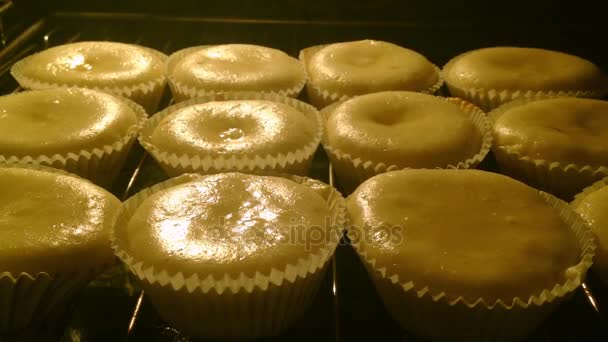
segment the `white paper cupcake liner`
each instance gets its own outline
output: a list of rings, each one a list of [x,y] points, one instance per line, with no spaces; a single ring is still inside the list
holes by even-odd
[[[155,159],[169,176],[175,176],[185,173],[193,173],[210,174],[233,171],[258,174],[267,174],[286,173],[304,175],[308,173],[315,153],[320,143],[323,130],[323,122],[318,111],[311,106],[300,101],[273,93],[235,92],[217,94],[188,100],[169,107],[148,119],[144,125],[139,140],[141,144]],[[285,154],[281,153],[263,155],[247,154],[239,156],[230,155],[222,156],[194,155],[172,151],[166,151],[158,148],[149,140],[154,130],[164,117],[180,109],[197,104],[224,100],[267,100],[288,105],[300,111],[316,123],[316,132],[312,140],[298,149]]]
[[[350,193],[360,184],[364,181],[378,174],[401,169],[406,169],[395,165],[388,165],[384,163],[376,163],[368,160],[364,160],[356,156],[342,152],[342,151],[332,146],[324,140],[323,145],[334,168],[337,178],[337,182],[346,193]],[[492,138],[491,127],[485,115],[480,109],[469,103],[457,98],[446,98],[445,100],[451,103],[458,105],[471,119],[473,123],[480,133],[482,138],[480,146],[479,152],[455,165],[447,165],[441,168],[452,169],[466,169],[475,168],[484,160],[492,145]]]
[[[599,276],[599,277],[604,283],[608,285],[608,250],[603,249],[601,243],[598,242],[594,263],[592,266],[592,271]],[[578,193],[570,205],[575,211],[581,204],[584,199],[589,195],[603,188],[608,187],[608,176],[602,179],[585,188],[582,192]],[[598,226],[598,230],[603,230],[608,229],[608,227]],[[593,225],[592,221],[587,224]]]
[[[54,273],[43,272],[32,274],[24,272],[16,273],[0,269],[0,333],[15,333],[31,327],[41,323],[55,313],[60,311],[73,297],[110,264],[70,272]],[[9,164],[0,164],[0,168],[21,168],[48,172],[75,177],[81,179],[79,176],[66,171],[45,166],[28,164],[11,163]]]
[[[596,181],[608,176],[608,165],[604,166],[594,166],[550,161],[542,159],[536,159],[523,155],[509,146],[500,146],[496,144],[492,148],[501,173],[517,179],[541,190],[548,192],[565,200],[571,200],[573,196],[584,188],[590,185]],[[546,97],[531,99],[522,99],[508,103],[487,114],[492,124],[498,119],[498,117],[511,108]]]
[[[340,239],[345,220],[345,203],[341,195],[330,186],[309,178],[294,176],[284,176],[294,181],[310,186],[326,200],[331,212],[331,223],[335,233],[325,246],[301,259],[295,264],[274,265],[260,265],[260,270],[252,276],[241,274],[227,274],[217,277],[212,275],[194,274],[186,277],[180,272],[171,275],[165,270],[159,270],[143,261],[136,260],[125,251],[121,242],[125,240],[124,229],[127,225],[131,216],[146,198],[159,191],[200,178],[204,175],[187,174],[158,184],[139,193],[124,202],[118,217],[112,243],[115,253],[134,273],[162,317],[168,322],[185,333],[196,336],[231,338],[269,336],[275,335],[283,331],[305,311],[314,298],[323,278],[328,264]]]
[[[73,87],[79,87],[101,91],[127,98],[142,106],[149,113],[155,112],[161,99],[166,83],[166,79],[164,75],[155,79],[134,84],[124,85],[104,85],[94,86],[78,83],[69,83],[57,82],[51,83],[43,81],[27,76],[22,72],[23,64],[27,63],[28,57],[27,57],[15,63],[11,69],[11,75],[15,78],[22,88],[29,90],[37,90],[64,87],[68,88]],[[164,61],[168,58],[166,55],[156,50],[141,46]]]
[[[174,102],[180,102],[195,98],[210,96],[220,93],[233,92],[245,92],[242,90],[218,89],[205,87],[200,85],[188,84],[183,81],[179,81],[172,75],[175,64],[185,56],[193,52],[214,45],[200,45],[202,46],[191,47],[179,50],[170,55],[166,63],[166,67],[167,77],[169,81],[169,86],[173,94]],[[268,93],[276,94],[288,97],[297,98],[306,83],[306,73],[303,65],[302,67],[304,77],[291,87],[282,89],[274,90],[261,88],[255,89],[255,92]]]
[[[70,300],[94,278],[103,268],[99,269],[92,269],[69,273],[51,275],[47,273],[27,274],[29,273],[14,274],[7,272],[0,272],[0,333],[15,332],[40,324],[56,311],[68,304]]]
[[[559,304],[570,296],[585,279],[587,270],[591,266],[596,247],[594,236],[590,229],[566,203],[546,193],[539,192],[547,203],[556,209],[572,231],[576,234],[581,251],[578,263],[570,268],[565,281],[524,298],[516,297],[508,301],[486,302],[482,297],[472,301],[462,297],[454,297],[444,292],[434,293],[427,287],[401,278],[396,274],[388,274],[386,268],[368,256],[363,246],[355,241],[353,245],[374,283],[379,294],[388,310],[403,328],[418,335],[436,340],[497,341],[521,339],[531,333]]]
[[[509,176],[522,181],[533,187],[549,192],[568,201],[575,194],[585,187],[600,179],[608,176],[608,167],[600,166],[602,167],[583,166],[575,164],[566,164],[531,158],[520,154],[503,147],[495,146],[494,153],[501,172]]]
[[[308,77],[308,81],[306,84],[306,90],[309,102],[310,103],[317,108],[321,109],[333,103],[345,100],[354,96],[348,95],[333,91],[329,91],[314,84],[314,81]],[[327,45],[319,45],[310,47],[300,50],[299,58],[302,62],[307,72],[308,70],[308,64],[311,57]],[[436,83],[427,89],[418,92],[429,94],[435,94],[440,89],[444,82],[441,71],[436,65],[432,65],[437,75],[438,79]],[[401,90],[399,89],[391,89],[394,90]]]
[[[103,187],[107,187],[111,185],[122,167],[130,149],[147,117],[145,110],[139,105],[130,100],[123,98],[122,100],[134,111],[137,117],[137,124],[129,128],[127,132],[122,138],[111,145],[106,145],[91,149],[76,150],[72,153],[63,154],[23,156],[5,155],[0,154],[0,164],[6,164],[10,163],[39,165],[62,169],[88,179],[94,183]]]
[[[488,112],[508,102],[519,99],[534,99],[546,97],[551,97],[566,96],[573,97],[602,98],[608,94],[608,86],[602,89],[582,89],[560,90],[537,90],[515,89],[499,89],[477,88],[467,88],[459,86],[444,77],[448,89],[451,95],[457,97],[464,99],[476,105],[486,112]],[[451,66],[464,54],[462,54],[451,59],[443,68],[443,74],[446,75]]]
[[[476,89],[464,89],[448,84],[448,89],[451,95],[457,97],[464,99],[475,104],[484,110],[489,111],[498,107],[503,104],[519,99],[536,99],[546,97],[551,97],[568,96],[573,97],[600,98],[604,97],[608,92],[604,90],[593,91],[589,90],[569,91],[548,91],[516,90]]]

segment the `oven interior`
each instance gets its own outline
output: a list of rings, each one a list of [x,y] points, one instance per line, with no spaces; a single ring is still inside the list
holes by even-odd
[[[608,70],[608,51],[601,39],[607,28],[598,11],[556,7],[553,3],[540,2],[519,7],[509,4],[476,6],[462,2],[425,2],[341,0],[333,2],[284,0],[272,1],[127,1],[101,1],[86,3],[75,1],[40,2],[15,0],[0,2],[2,50],[0,54],[0,93],[7,94],[21,90],[8,71],[14,62],[25,56],[48,47],[75,41],[104,40],[134,43],[155,48],[167,54],[185,47],[204,44],[248,43],[274,47],[296,57],[301,48],[319,44],[368,38],[389,41],[421,52],[437,65],[442,65],[455,55],[474,48],[503,45],[529,46],[553,49],[575,54],[592,60],[604,70]],[[90,285],[59,319],[19,336],[0,336],[0,341],[45,340],[76,341],[191,341],[187,337],[163,323],[141,291],[127,277],[123,270],[114,270]],[[340,245],[314,304],[294,327],[284,334],[268,340],[312,340],[333,341],[362,340],[419,341],[416,337],[403,333],[386,312],[354,251],[347,245]],[[608,289],[591,274],[585,286],[578,290],[572,299],[560,307],[529,340],[564,340],[608,338]],[[112,192],[123,199],[168,177],[137,145],[132,151],[118,180],[112,187]],[[315,157],[312,176],[327,182],[333,182],[330,164],[321,149]],[[482,165],[483,169],[496,170],[491,155]],[[162,108],[172,103],[168,92],[164,97]]]

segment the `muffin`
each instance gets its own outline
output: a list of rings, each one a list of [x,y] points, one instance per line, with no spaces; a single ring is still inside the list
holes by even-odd
[[[600,278],[604,283],[608,284],[608,177],[601,180],[586,188],[580,193],[576,195],[575,199],[571,204],[575,211],[588,223],[596,237],[598,246],[592,267],[592,269]]]
[[[321,108],[335,102],[359,95],[383,91],[412,91],[432,94],[440,88],[442,84],[439,69],[419,53],[388,42],[369,40],[362,40],[309,47],[301,51],[300,57],[306,68],[309,78],[306,88],[310,102],[317,107]]]
[[[474,168],[483,160],[491,145],[491,133],[484,113],[475,107],[458,99],[447,99],[414,92],[381,92],[356,97],[326,108],[323,112],[326,117],[323,145],[334,167],[338,182],[344,191],[351,192],[358,184],[379,173],[406,168]]]
[[[104,186],[110,185],[121,168],[146,116],[144,109],[132,101],[102,92],[83,88],[55,88],[46,90],[25,91],[0,97],[0,155],[0,163],[12,162],[51,166],[69,171],[91,180],[97,184]]]
[[[275,94],[253,93],[242,92],[211,95],[179,103],[164,110],[150,118],[145,124],[139,139],[142,145],[159,163],[166,173],[172,176],[191,172],[208,174],[231,171],[268,174],[283,173],[306,175],[310,168],[312,160],[320,142],[322,133],[322,123],[319,113],[312,107],[300,101]]]
[[[488,341],[521,339],[531,332],[560,303],[576,290],[583,281],[592,261],[595,245],[590,229],[565,203],[550,195],[538,191],[503,175],[475,170],[400,170],[375,176],[364,183],[346,200],[350,219],[349,236],[388,311],[406,329],[420,336],[438,340]]]
[[[11,70],[12,75],[23,88],[35,90],[59,87],[81,87],[99,90],[126,97],[141,105],[150,113],[155,111],[161,98],[166,82],[164,74],[164,64],[167,56],[155,50],[142,46],[114,42],[90,41],[73,43],[53,47],[27,57],[14,64]]]
[[[172,54],[167,63],[168,78],[175,102],[178,102],[197,97],[210,95],[223,92],[233,92],[246,91],[270,93],[275,93],[290,97],[297,97],[306,82],[306,75],[303,67],[298,60],[279,50],[263,46],[240,44],[227,44],[225,45],[210,45],[193,47],[180,50]]]
[[[92,279],[115,260],[109,242],[111,228],[121,202],[106,191],[83,179],[59,170],[29,165],[6,164],[0,166],[0,269],[0,333],[16,332],[40,323],[65,307],[68,301]]]
[[[508,175],[567,200],[587,186],[608,175],[608,110],[608,101],[577,98],[549,98],[536,101],[522,99],[502,106],[489,114],[493,124],[494,143],[493,149],[501,171]]]
[[[329,261],[336,247],[344,221],[344,203],[339,193],[327,185],[315,180],[293,176],[286,178],[235,173],[208,175],[186,174],[159,184],[136,195],[124,203],[115,227],[113,245],[116,253],[132,270],[162,318],[181,331],[192,336],[212,338],[246,338],[276,335],[288,328],[310,305],[322,280]]]
[[[451,95],[465,99],[475,104],[486,111],[495,108],[504,103],[521,98],[532,98],[540,96],[551,96],[602,97],[608,93],[608,78],[596,65],[589,61],[579,57],[560,52],[535,48],[507,47],[493,47],[470,51],[457,56],[447,63],[443,69],[443,76]]]

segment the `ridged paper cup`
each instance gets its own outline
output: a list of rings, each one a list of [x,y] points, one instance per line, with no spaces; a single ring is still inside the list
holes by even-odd
[[[602,98],[608,94],[608,86],[600,89],[582,89],[560,90],[538,90],[516,89],[500,89],[478,88],[467,88],[459,86],[450,81],[449,77],[444,77],[446,85],[450,93],[450,95],[464,99],[476,105],[487,112],[492,110],[508,102],[519,99],[534,99],[546,97],[568,96],[569,97]],[[446,75],[448,71],[452,66],[463,54],[461,54],[451,59],[443,68],[443,74]]]
[[[565,163],[533,158],[523,155],[512,148],[508,146],[501,146],[494,143],[493,151],[501,173],[508,175],[538,189],[548,192],[565,200],[570,201],[575,194],[596,181],[608,176],[608,163],[604,166],[599,166],[581,165],[573,163]],[[531,99],[522,99],[508,103],[490,112],[488,116],[492,124],[504,113],[509,110],[520,105],[538,100],[546,97]]]
[[[315,84],[313,80],[308,77],[308,80],[306,84],[306,90],[308,98],[308,102],[317,108],[321,109],[333,103],[345,100],[352,97],[352,95],[348,95],[324,89]],[[310,47],[300,50],[299,58],[302,62],[307,71],[310,58],[316,53],[328,45],[319,45]],[[435,94],[440,89],[444,82],[441,71],[437,66],[433,65],[438,78],[437,82],[429,88],[419,92],[427,94]],[[393,90],[400,90],[398,89],[390,89]]]
[[[46,166],[64,170],[78,175],[91,181],[96,184],[106,188],[112,184],[123,165],[132,145],[136,139],[147,116],[143,107],[128,99],[121,98],[135,113],[137,118],[137,123],[128,129],[127,133],[111,145],[100,146],[92,149],[86,149],[78,150],[65,154],[41,155],[22,156],[6,155],[0,154],[0,164],[13,163]]]
[[[393,317],[398,321],[403,328],[420,336],[442,341],[507,341],[521,339],[533,332],[536,328],[556,307],[570,296],[581,285],[592,262],[596,246],[594,236],[590,229],[566,203],[548,194],[540,192],[545,201],[559,212],[564,221],[576,235],[581,251],[578,263],[567,270],[567,280],[524,298],[518,297],[505,301],[486,302],[482,297],[472,301],[462,297],[455,297],[443,292],[433,294],[425,284],[417,284],[407,279],[400,279],[397,274],[388,274],[385,267],[377,264],[375,259],[370,258],[363,247],[355,241],[353,245],[366,268],[385,306]]]
[[[332,164],[337,178],[337,182],[346,193],[350,193],[359,185],[366,180],[378,174],[405,168],[393,164],[377,163],[368,160],[364,160],[356,156],[344,152],[332,146],[324,138],[323,146]],[[465,160],[460,162],[455,165],[447,165],[441,168],[452,169],[466,169],[475,168],[481,163],[488,153],[492,145],[492,136],[490,124],[486,118],[485,113],[475,106],[458,98],[446,98],[445,101],[458,105],[462,111],[468,115],[482,137],[479,152]],[[327,114],[325,108],[322,112],[322,116],[326,118]],[[327,111],[336,107],[332,106],[327,106]]]
[[[24,329],[33,327],[44,322],[51,315],[65,308],[72,298],[104,269],[100,268],[68,273],[51,274],[44,272],[35,274],[23,273],[16,274],[9,272],[0,272],[0,333],[18,333]]]
[[[79,87],[96,90],[127,98],[142,106],[149,113],[155,112],[162,97],[166,83],[166,79],[164,75],[157,78],[146,81],[128,85],[104,85],[94,86],[78,83],[65,83],[59,82],[51,83],[43,81],[24,75],[22,71],[23,64],[28,62],[28,57],[27,57],[15,63],[11,69],[11,74],[17,81],[21,87],[27,90],[38,90],[63,87],[67,88],[74,87]],[[157,56],[164,61],[168,58],[166,55],[156,50],[139,46]]]
[[[218,93],[235,92],[244,92],[243,90],[219,89],[202,87],[202,86],[179,81],[172,75],[175,64],[181,60],[185,56],[200,49],[214,46],[212,45],[200,45],[202,46],[191,47],[179,50],[170,55],[166,63],[166,70],[170,88],[175,102],[180,102],[195,98],[210,96]],[[297,98],[306,83],[306,73],[303,65],[302,67],[304,77],[296,83],[293,87],[276,90],[265,89],[261,87],[254,92],[269,93],[276,94],[288,97]]]
[[[203,177],[199,175],[187,174],[158,184],[139,193],[124,202],[118,217],[112,242],[116,255],[130,268],[162,318],[172,325],[186,334],[211,338],[235,338],[269,336],[277,335],[289,327],[311,304],[324,277],[326,269],[340,238],[345,219],[345,203],[341,195],[328,185],[305,177],[289,176],[285,177],[301,184],[309,185],[326,200],[331,212],[331,222],[334,234],[328,238],[327,244],[316,252],[298,260],[297,264],[283,264],[280,259],[276,265],[261,265],[258,271],[252,276],[241,274],[227,274],[217,277],[205,274],[184,275],[180,272],[173,274],[130,256],[123,248],[124,230],[135,211],[144,200],[156,192]]]
[[[323,132],[323,122],[319,113],[314,107],[292,98],[270,93],[242,92],[220,93],[188,100],[169,107],[148,119],[144,125],[139,140],[141,144],[154,158],[168,175],[173,177],[185,173],[212,174],[226,172],[239,172],[257,174],[271,174],[285,173],[301,175],[305,175],[309,172],[314,155],[320,143]],[[215,101],[226,101],[229,100],[266,100],[288,105],[301,112],[316,124],[316,129],[314,137],[304,145],[298,149],[285,154],[279,153],[262,155],[248,154],[238,156],[230,155],[215,157],[207,155],[196,155],[163,150],[156,147],[150,139],[155,129],[163,118],[180,109],[194,105]]]
[[[42,323],[55,313],[60,313],[67,305],[86,285],[112,263],[68,272],[43,272],[32,274],[25,272],[14,272],[0,268],[0,340],[3,333],[14,334],[18,334],[24,330],[31,328]],[[8,164],[0,164],[0,168],[21,168],[44,171],[81,178],[65,171],[38,165],[10,163]]]
[[[598,246],[595,257],[594,263],[592,266],[592,271],[599,276],[599,277],[604,283],[608,285],[608,250],[604,249],[602,245],[602,242],[598,241]],[[594,183],[586,188],[580,193],[575,196],[574,201],[570,204],[575,210],[587,196],[601,189],[608,187],[608,176]],[[608,226],[598,226],[598,230],[607,230]],[[590,222],[588,223],[591,225],[594,223]]]

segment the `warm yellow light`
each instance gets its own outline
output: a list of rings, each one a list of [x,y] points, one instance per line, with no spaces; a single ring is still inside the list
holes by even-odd
[[[71,70],[78,69],[91,70],[92,68],[91,64],[85,63],[85,59],[84,55],[80,54],[78,54],[67,58],[66,62],[66,66]]]

